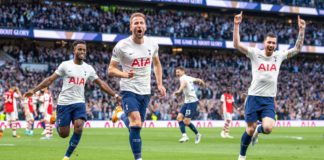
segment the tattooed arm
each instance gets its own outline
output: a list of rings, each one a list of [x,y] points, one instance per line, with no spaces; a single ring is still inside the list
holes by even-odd
[[[298,16],[298,20],[299,32],[297,40],[293,49],[292,47],[288,52],[287,58],[290,58],[298,54],[302,48],[304,40],[305,33],[305,29],[306,25],[305,21]]]

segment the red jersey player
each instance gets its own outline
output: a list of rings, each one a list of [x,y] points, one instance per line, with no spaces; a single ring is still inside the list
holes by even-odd
[[[20,137],[16,132],[16,120],[18,117],[17,105],[16,98],[22,97],[21,96],[21,94],[18,88],[13,86],[11,86],[9,90],[4,94],[5,101],[5,105],[6,119],[8,122],[9,126],[11,126],[12,130],[12,136],[15,138],[20,138]]]
[[[233,109],[234,99],[232,94],[231,93],[231,89],[230,87],[226,87],[226,90],[224,94],[222,94],[221,98],[223,114],[225,123],[222,131],[221,132],[221,137],[224,138],[233,138],[233,137],[229,135],[229,126],[232,120]]]

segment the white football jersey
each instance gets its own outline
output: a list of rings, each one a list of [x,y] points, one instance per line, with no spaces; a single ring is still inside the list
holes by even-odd
[[[44,98],[45,100],[44,95],[43,93],[42,95],[40,95],[38,99],[40,103],[38,110],[39,112],[44,113],[45,111]]]
[[[180,77],[180,83],[186,83],[186,85],[184,89],[183,88],[183,93],[185,97],[185,103],[190,103],[198,101],[198,99],[196,93],[194,81],[196,79],[190,76],[184,75]]]
[[[45,93],[41,96],[42,100],[41,99],[42,103],[42,106],[40,106],[44,109],[43,112],[47,111],[47,108],[51,105],[53,105],[52,95],[49,93]]]
[[[257,48],[254,48],[248,47],[248,50],[247,57],[249,57],[251,61],[252,69],[252,80],[251,85],[248,90],[248,95],[260,96],[265,97],[275,97],[277,92],[277,84],[279,71],[281,64],[283,60],[287,59],[288,52],[286,51],[276,51],[269,57],[265,56],[264,50],[261,50]]]
[[[144,44],[138,44],[134,43],[131,37],[122,40],[117,43],[113,50],[113,54],[111,60],[115,61],[120,63],[124,72],[131,70],[135,71],[134,77],[130,78],[121,78],[120,83],[120,91],[130,91],[142,95],[151,94],[151,78],[152,58],[158,56],[158,45],[148,37],[144,36]]]
[[[63,86],[58,98],[58,105],[67,105],[77,103],[85,103],[84,92],[85,83],[86,83],[89,78],[92,81],[98,78],[98,77],[93,67],[84,62],[80,65],[75,64],[73,60],[69,60],[61,63],[55,72],[57,74],[63,78]]]

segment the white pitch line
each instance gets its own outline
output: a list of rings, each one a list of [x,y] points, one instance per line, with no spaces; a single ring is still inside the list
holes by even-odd
[[[0,144],[0,146],[15,146],[15,144]]]
[[[287,138],[289,138],[299,140],[303,140],[303,137],[297,136],[287,136]]]

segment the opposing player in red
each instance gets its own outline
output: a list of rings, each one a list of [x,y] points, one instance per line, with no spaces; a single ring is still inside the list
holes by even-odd
[[[231,87],[227,86],[226,89],[225,93],[221,95],[221,99],[220,99],[222,103],[222,107],[224,120],[225,121],[223,129],[220,134],[222,138],[232,138],[234,137],[229,134],[230,129],[229,128],[230,124],[232,121],[233,109],[234,103],[234,99],[232,94],[231,93]]]
[[[6,91],[4,95],[5,101],[5,105],[6,119],[8,123],[9,127],[10,125],[12,129],[12,136],[15,138],[20,138],[19,134],[18,136],[16,130],[17,129],[17,125],[16,121],[18,117],[17,102],[17,98],[20,98],[21,96],[20,90],[16,87],[12,85],[7,92]]]
[[[53,121],[52,123],[50,122],[53,112],[53,98],[50,92],[47,87],[43,89],[42,88],[43,95],[41,97],[43,98],[39,101],[42,101],[44,109],[44,113],[45,129],[45,137],[41,137],[42,140],[46,140],[51,139],[51,138],[53,135]]]
[[[30,98],[24,98],[24,103],[23,101],[24,107],[25,118],[27,123],[27,124],[25,132],[26,135],[31,136],[32,136],[34,132],[33,133],[34,125],[34,119],[37,115],[37,113],[34,107],[34,102],[33,97],[28,97]]]

